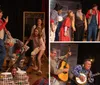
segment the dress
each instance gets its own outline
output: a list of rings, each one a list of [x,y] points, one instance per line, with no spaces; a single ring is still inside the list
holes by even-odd
[[[68,17],[67,17],[62,24],[62,25],[60,29],[60,34],[59,41],[70,41],[71,39],[70,35],[71,36],[70,30],[71,26],[71,19]],[[67,28],[66,33],[67,31],[67,36],[64,35],[66,27],[65,29],[66,26]]]
[[[38,37],[33,37],[33,41],[34,49],[31,53],[31,55],[37,55],[38,54],[40,50],[45,50],[45,44],[42,38],[42,36],[39,40]]]

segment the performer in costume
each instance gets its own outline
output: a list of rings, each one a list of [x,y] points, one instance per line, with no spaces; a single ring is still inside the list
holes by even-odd
[[[8,22],[8,18],[7,16],[5,20],[4,18],[4,23],[2,19],[3,13],[3,12],[0,8],[0,71],[2,71],[2,67],[4,60],[4,59],[6,52],[4,45],[4,39],[3,41],[5,32],[5,27]]]
[[[51,10],[50,15],[50,41],[54,41],[55,39],[55,33],[57,28],[58,22],[58,12],[62,11],[62,7],[63,8],[60,4],[56,4],[54,10]]]
[[[63,21],[62,10],[61,10],[59,11],[58,12],[58,23],[57,28],[55,34],[55,41],[59,41],[59,34],[61,26]]]
[[[74,14],[73,11],[69,10],[68,13],[68,15],[62,24],[61,29],[60,27],[60,32],[59,41],[71,41],[71,28],[72,26],[74,32],[76,30],[75,27],[74,22],[75,24],[74,20],[75,22],[74,18]]]
[[[38,70],[39,73],[42,74],[41,67],[41,59],[45,51],[45,44],[42,37],[42,34],[39,29],[35,28],[33,33],[26,42],[25,45],[25,46],[30,42],[28,41],[33,40],[34,49],[31,53],[32,60],[34,65],[33,69],[36,70]],[[37,53],[38,55],[37,60],[38,58],[38,64],[39,64],[37,67],[36,61],[36,57]]]
[[[85,16],[82,12],[82,9],[80,5],[78,5],[77,8],[77,10],[75,14],[75,25],[76,31],[74,33],[74,40],[77,41],[83,41],[84,35],[84,31],[88,30],[87,29],[87,21]]]
[[[50,71],[51,75],[50,82],[51,80],[51,85],[66,85],[67,82],[66,82],[59,80],[58,75],[59,74],[64,72],[68,72],[69,70],[69,68],[59,69],[58,63],[57,60],[58,60],[57,55],[57,50],[55,48],[51,48],[50,57]],[[61,55],[59,59],[61,60],[64,59],[67,59],[69,55],[70,56],[71,56],[71,52],[68,52],[66,55],[62,56]],[[68,55],[67,56],[67,54],[68,54]]]
[[[96,41],[97,31],[98,28],[100,28],[100,16],[98,8],[99,7],[95,4],[94,3],[92,9],[88,10],[87,15],[86,13],[86,17],[88,20],[88,35],[87,39],[89,42],[92,36],[92,41]]]
[[[82,81],[86,80],[84,79],[86,78],[79,73],[84,73],[86,76],[88,80],[84,85],[91,85],[88,83],[93,83],[94,82],[94,78],[92,78],[92,71],[90,70],[91,68],[91,64],[92,64],[90,59],[87,59],[85,60],[83,65],[76,65],[72,70],[73,75],[74,75],[73,79],[71,83],[71,85],[80,85],[82,84],[77,84],[75,78],[76,77],[77,77]]]

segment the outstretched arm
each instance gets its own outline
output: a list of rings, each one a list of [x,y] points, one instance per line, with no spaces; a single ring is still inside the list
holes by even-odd
[[[5,22],[1,25],[0,26],[0,31],[5,28],[6,22]]]
[[[31,35],[28,40],[26,42],[24,46],[25,46],[30,42],[31,38]]]
[[[0,21],[1,25],[0,26],[0,31],[3,29],[5,29],[5,26],[8,22],[8,17],[7,15],[6,19],[3,20],[6,22]]]

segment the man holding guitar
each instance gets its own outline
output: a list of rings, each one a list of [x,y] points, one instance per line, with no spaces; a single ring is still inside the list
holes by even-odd
[[[71,85],[91,85],[89,84],[94,82],[94,78],[92,77],[92,73],[90,69],[91,69],[91,65],[92,63],[90,59],[86,59],[84,62],[83,66],[79,65],[75,66],[72,71],[72,72],[74,76],[73,80],[71,81]]]
[[[5,20],[4,18],[4,23],[2,19],[3,13],[3,12],[0,8],[0,71],[2,71],[2,67],[4,60],[4,59],[6,52],[4,45],[4,36],[5,30],[5,26],[8,22],[8,18],[7,16]]]
[[[54,48],[52,48],[50,54],[50,66],[51,80],[51,85],[65,85],[66,82],[65,82],[58,78],[58,75],[62,73],[68,73],[69,69],[70,68],[65,68],[59,69],[58,64],[56,60],[57,60],[57,50]],[[71,52],[66,52],[68,53],[64,56],[61,56],[62,59],[67,58],[69,57],[67,56],[71,56]]]

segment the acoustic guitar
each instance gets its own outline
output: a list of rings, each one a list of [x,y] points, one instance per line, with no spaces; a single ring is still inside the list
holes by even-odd
[[[65,72],[58,74],[58,78],[62,81],[64,81],[64,82],[68,80],[68,72]],[[67,59],[65,59],[61,61],[59,69],[64,69],[65,68],[69,69],[70,67],[68,63],[67,64]],[[70,48],[69,46],[69,51],[67,52],[70,52]],[[68,56],[70,54],[65,55]]]
[[[84,81],[81,81],[79,77],[76,77],[76,83],[80,85],[82,85],[88,82],[92,83],[91,82],[91,80],[92,79],[88,78],[87,77],[84,73],[80,73],[81,76],[84,76],[85,80],[84,78]],[[100,75],[100,73],[96,73],[91,76],[94,77]]]

